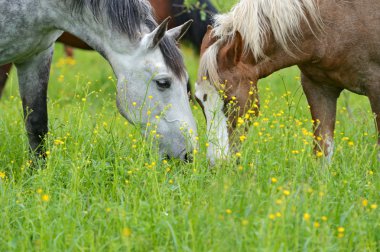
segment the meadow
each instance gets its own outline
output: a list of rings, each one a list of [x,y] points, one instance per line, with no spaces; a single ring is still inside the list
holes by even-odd
[[[259,91],[261,99],[261,113],[242,140],[242,148],[211,168],[206,159],[207,136],[202,112],[198,104],[192,104],[199,131],[199,148],[194,154],[194,163],[184,163],[178,160],[160,160],[152,140],[146,140],[139,130],[130,124],[118,113],[115,102],[115,81],[111,68],[98,54],[76,50],[74,59],[64,58],[62,45],[57,45],[49,85],[49,129],[46,160],[39,170],[32,170],[15,70],[13,71],[0,103],[0,251],[380,251],[380,182],[379,163],[376,158],[376,134],[373,117],[367,98],[346,92],[339,99],[335,137],[335,153],[330,165],[321,157],[313,156],[312,149],[313,142],[311,116],[300,84],[299,71],[294,67],[280,71],[259,82]],[[191,80],[195,80],[199,57],[186,45],[183,50]]]

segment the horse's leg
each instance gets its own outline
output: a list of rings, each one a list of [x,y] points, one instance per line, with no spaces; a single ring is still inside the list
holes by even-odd
[[[6,82],[8,78],[8,76],[12,66],[11,62],[10,64],[5,64],[7,65],[0,66],[0,97],[1,97],[3,90],[5,86]]]
[[[337,100],[342,90],[340,89],[322,85],[318,83],[315,83],[303,74],[302,75],[302,83],[303,89],[307,98],[310,108],[314,126],[314,133],[316,144],[314,149],[315,153],[322,151],[328,160],[330,162],[333,153],[334,145],[334,139],[333,141],[336,116],[336,108]]]
[[[73,58],[74,56],[74,52],[73,48],[67,45],[64,45],[64,50],[67,57]]]
[[[36,156],[44,155],[43,140],[48,130],[47,101],[47,90],[50,68],[53,51],[53,47],[50,48],[42,52],[30,59],[22,63],[16,65],[18,72],[20,94],[21,96],[24,114],[26,128],[29,140],[30,147],[33,152],[35,152]]]
[[[378,134],[378,155],[377,157],[380,162],[380,98],[379,100],[380,94],[380,88],[378,88],[378,90],[371,91],[368,96],[371,104],[372,110],[375,115],[376,119],[376,123]]]

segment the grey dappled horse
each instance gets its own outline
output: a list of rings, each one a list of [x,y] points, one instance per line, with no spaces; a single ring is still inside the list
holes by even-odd
[[[181,55],[175,42],[184,35],[191,22],[167,31],[168,20],[157,26],[152,16],[150,4],[143,0],[0,0],[0,64],[14,63],[18,69],[19,86],[30,147],[38,155],[43,155],[43,139],[48,130],[47,101],[47,89],[54,42],[65,30],[81,39],[101,54],[111,65],[117,78],[117,106],[121,114],[131,122],[142,126],[143,130],[151,123],[157,125],[157,133],[160,134],[159,143],[160,153],[186,160],[187,153],[192,151],[196,130],[186,91],[187,75]],[[159,120],[155,119],[160,114]]]

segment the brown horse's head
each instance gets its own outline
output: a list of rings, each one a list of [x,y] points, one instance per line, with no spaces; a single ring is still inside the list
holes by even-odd
[[[201,47],[201,61],[198,81],[196,87],[196,96],[202,106],[207,121],[209,133],[215,135],[214,139],[210,136],[212,143],[209,143],[209,148],[208,155],[211,160],[227,154],[229,146],[233,143],[236,135],[234,133],[237,128],[245,129],[243,125],[248,125],[252,118],[258,114],[259,102],[257,92],[257,87],[258,75],[253,66],[255,60],[252,53],[245,52],[242,36],[237,31],[231,39],[224,40],[214,37],[210,26],[203,39]],[[219,148],[223,150],[216,150]]]

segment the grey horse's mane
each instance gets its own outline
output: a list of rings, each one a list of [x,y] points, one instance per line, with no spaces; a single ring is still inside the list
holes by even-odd
[[[134,41],[140,39],[141,33],[144,26],[148,27],[152,31],[158,26],[154,19],[152,9],[150,3],[146,0],[64,0],[72,12],[82,13],[86,8],[91,11],[96,21],[101,22],[108,22],[111,29],[121,33],[126,33],[131,40]],[[175,41],[165,36],[160,43],[159,46],[164,58],[165,62],[178,78],[182,78],[186,76],[183,59]]]

